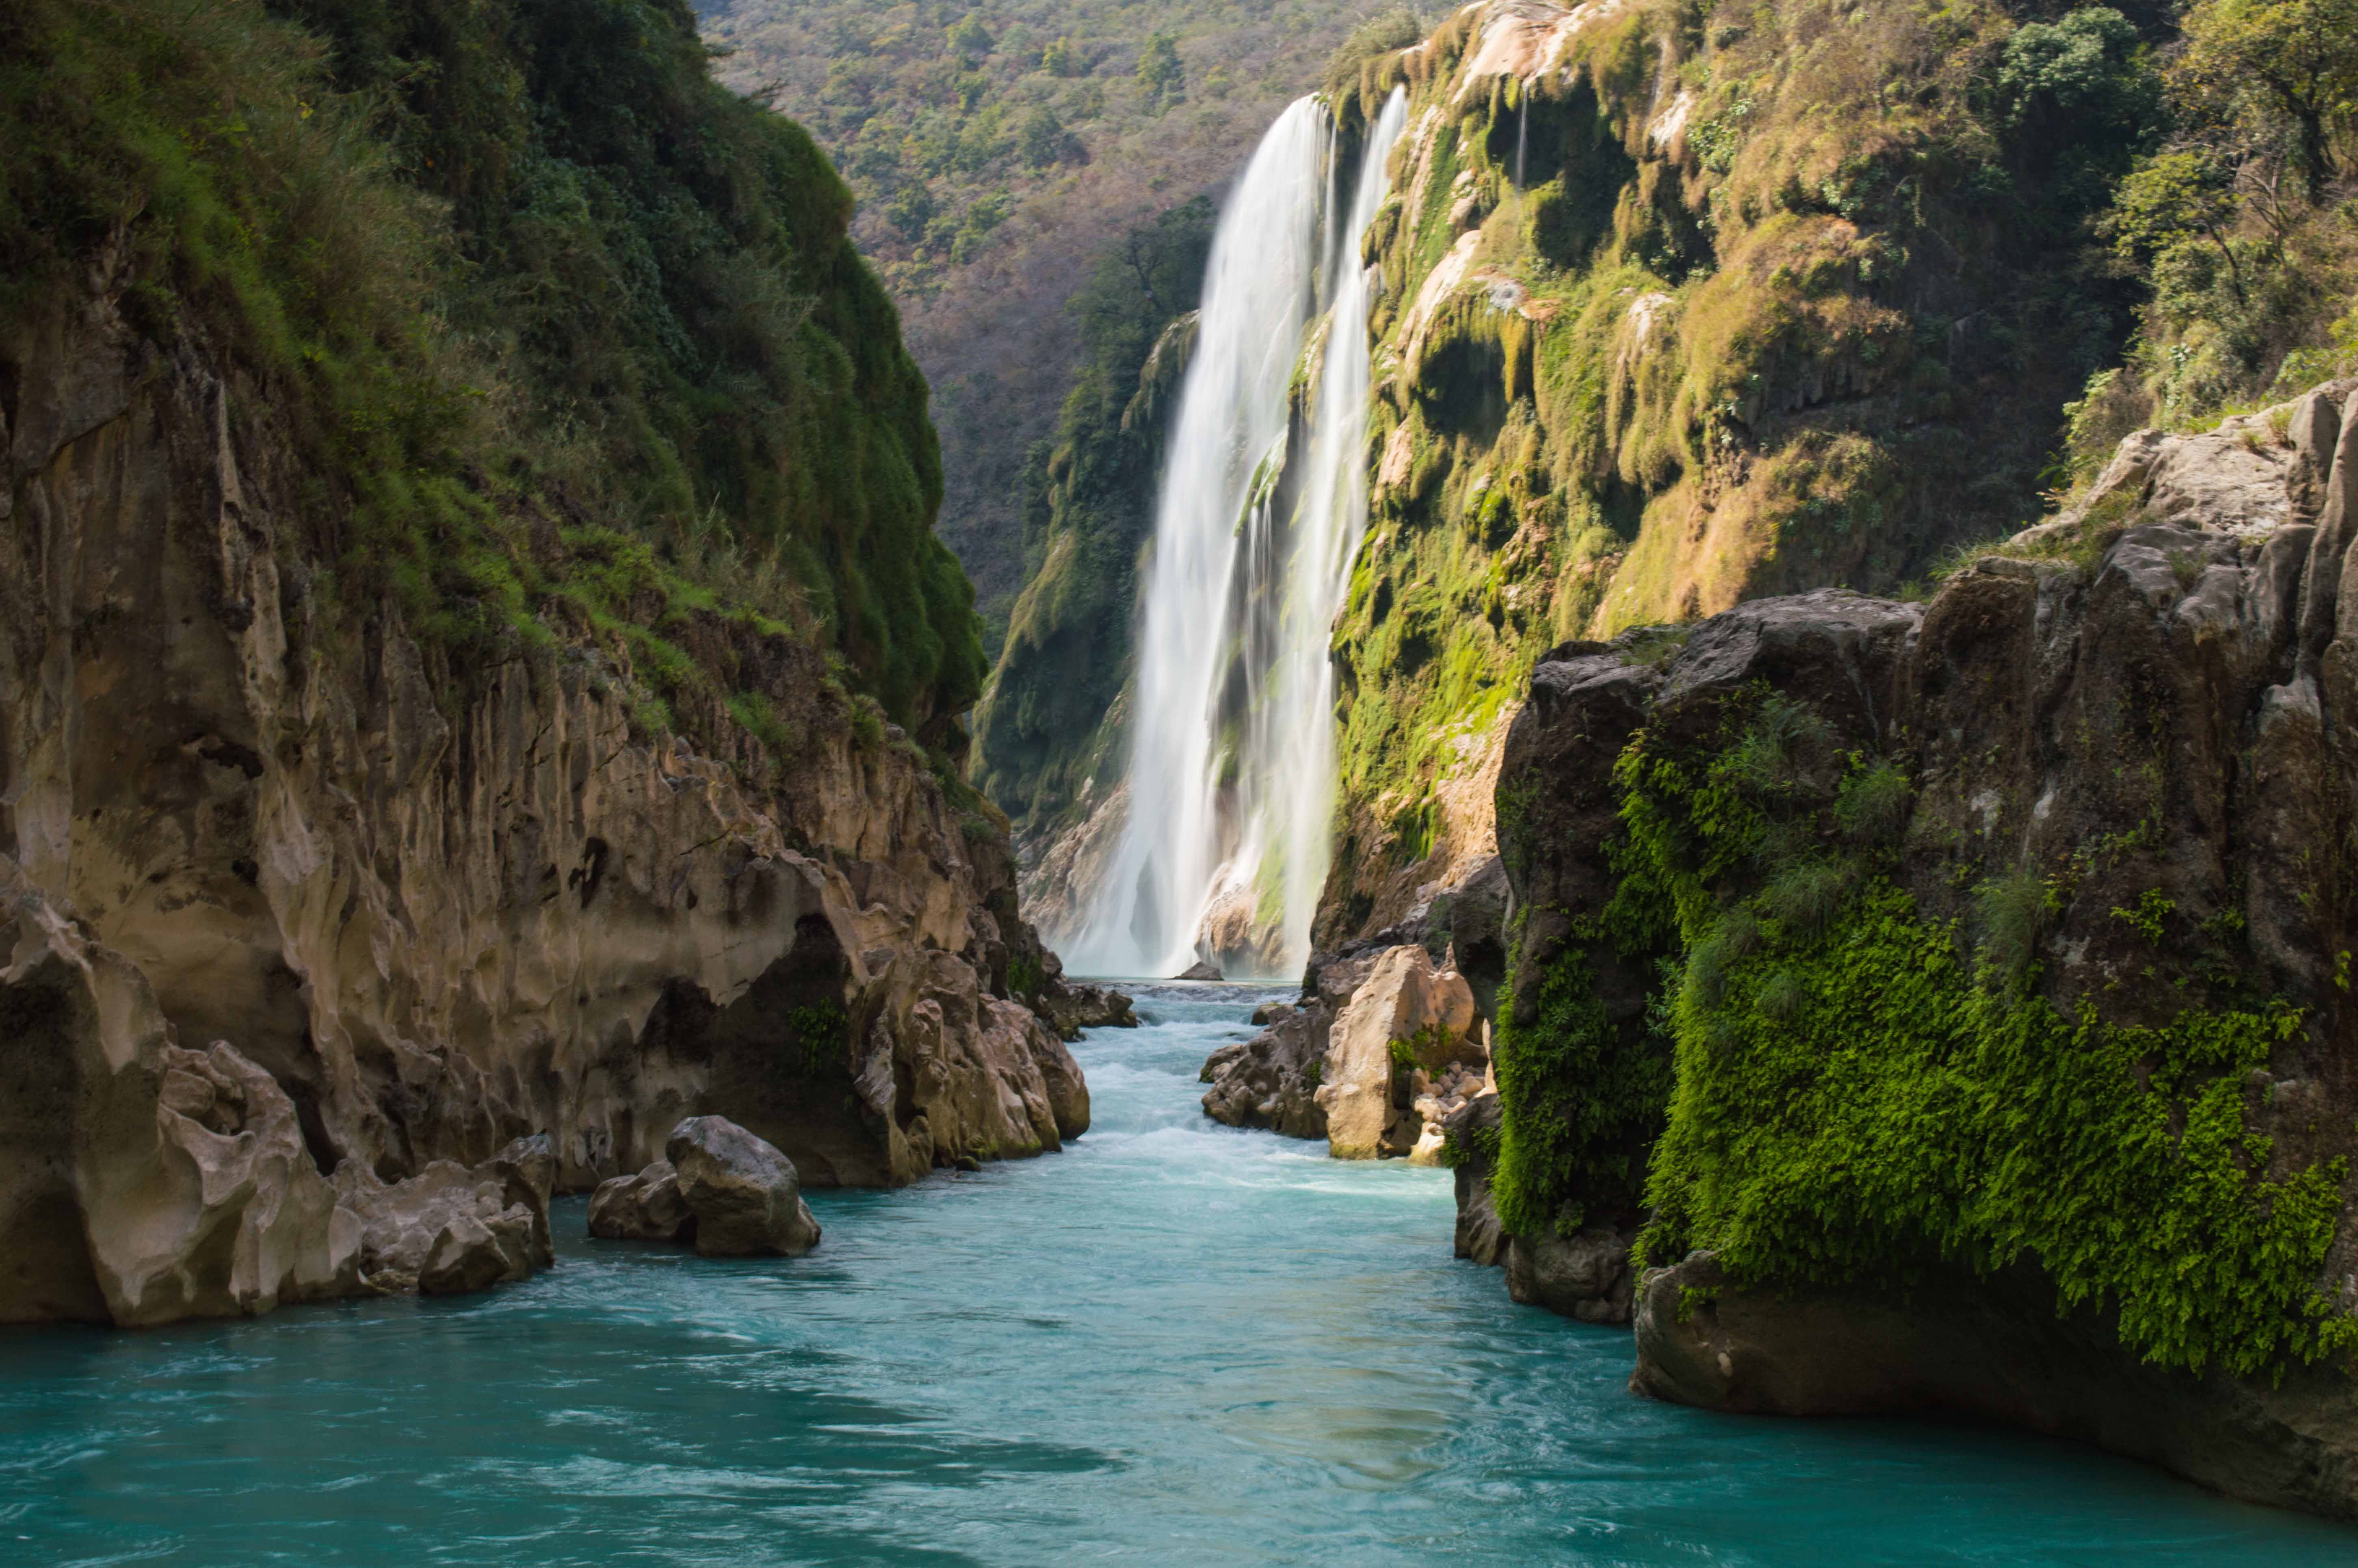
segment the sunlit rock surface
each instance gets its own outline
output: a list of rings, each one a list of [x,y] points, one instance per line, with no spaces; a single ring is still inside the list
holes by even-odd
[[[913,748],[860,737],[819,698],[821,655],[717,618],[683,630],[761,687],[804,749],[780,761],[716,711],[702,728],[735,749],[715,757],[635,722],[628,649],[586,624],[554,627],[555,648],[460,662],[411,633],[397,608],[329,600],[334,527],[308,495],[266,400],[190,350],[163,357],[120,318],[125,277],[100,266],[89,294],[20,317],[0,351],[9,373],[0,521],[16,547],[0,568],[1,852],[16,895],[9,991],[27,1011],[5,1049],[16,1076],[0,1113],[24,1130],[0,1152],[0,1318],[76,1317],[142,1324],[358,1289],[352,1206],[437,1169],[480,1170],[514,1140],[546,1133],[553,1185],[573,1191],[650,1162],[681,1119],[717,1109],[786,1152],[810,1184],[901,1184],[937,1165],[1049,1151],[1087,1127],[1087,1088],[1067,1050],[1010,982],[1081,1019],[1115,1011],[1065,989],[1018,913],[1004,838],[961,819]],[[376,1277],[458,1285],[520,1267],[507,1205],[469,1217],[451,1245],[379,1247]]]

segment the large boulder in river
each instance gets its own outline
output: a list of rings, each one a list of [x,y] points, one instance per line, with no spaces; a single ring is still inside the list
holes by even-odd
[[[1223,1045],[1209,1054],[1199,1078],[1211,1087],[1201,1101],[1206,1116],[1228,1125],[1267,1129],[1286,1136],[1313,1140],[1327,1137],[1326,1112],[1314,1097],[1324,1079],[1332,1025],[1387,949],[1358,943],[1340,953],[1314,955],[1305,968],[1304,989],[1297,1002],[1265,1004],[1252,1017],[1264,1032],[1249,1041]]]
[[[820,1227],[800,1196],[798,1176],[793,1162],[774,1147],[722,1117],[706,1115],[683,1121],[673,1131],[665,1145],[665,1157],[676,1171],[679,1192],[695,1218],[694,1245],[705,1256],[802,1255],[820,1239]]]
[[[1385,951],[1333,1023],[1316,1100],[1326,1115],[1330,1153],[1336,1158],[1357,1159],[1410,1152],[1423,1133],[1423,1120],[1414,1110],[1411,1073],[1440,1074],[1450,1066],[1484,1061],[1484,1050],[1476,1039],[1476,1010],[1471,989],[1456,971],[1438,969],[1422,946],[1403,946]]]

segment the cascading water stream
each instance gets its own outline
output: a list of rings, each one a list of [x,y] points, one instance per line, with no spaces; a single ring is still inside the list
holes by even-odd
[[[1265,756],[1271,759],[1272,849],[1282,854],[1282,939],[1289,968],[1305,959],[1308,935],[1328,867],[1335,776],[1334,671],[1329,651],[1335,617],[1343,603],[1367,522],[1368,477],[1366,460],[1371,354],[1366,327],[1372,301],[1368,272],[1361,261],[1361,240],[1386,195],[1388,157],[1406,123],[1406,94],[1396,91],[1369,131],[1348,216],[1331,265],[1334,282],[1308,456],[1309,463],[1294,541],[1294,568],[1280,654],[1278,699],[1269,706]]]
[[[1347,208],[1340,212],[1334,122],[1314,98],[1294,103],[1268,132],[1222,211],[1208,262],[1195,343],[1166,452],[1139,645],[1127,826],[1101,881],[1083,903],[1081,929],[1050,934],[1077,970],[1122,974],[1170,973],[1193,962],[1207,913],[1225,907],[1251,933],[1245,967],[1276,973],[1299,967],[1325,867],[1332,782],[1330,630],[1365,524],[1368,299],[1359,241],[1386,191],[1384,162],[1405,121],[1405,95],[1396,92],[1368,133]],[[1320,322],[1306,433],[1293,429],[1294,373],[1313,323]]]

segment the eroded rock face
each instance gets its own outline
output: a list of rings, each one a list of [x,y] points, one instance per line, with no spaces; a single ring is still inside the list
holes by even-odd
[[[1667,1052],[1647,1017],[1650,954],[1627,960],[1595,933],[1615,886],[1613,761],[1642,727],[1656,755],[1718,735],[1725,693],[1764,687],[1807,704],[1838,753],[1898,758],[1910,789],[1880,872],[1923,919],[1979,937],[1975,884],[2019,867],[2055,876],[2026,961],[2045,1005],[2115,1028],[2163,1026],[2191,999],[2273,996],[2300,1011],[2243,1096],[2255,1174],[2277,1181],[2358,1152],[2358,1015],[2338,977],[2357,939],[2346,869],[2319,846],[2347,842],[2358,817],[2358,386],[2336,383],[2281,409],[2196,438],[2145,433],[2129,439],[2082,504],[1952,579],[1929,605],[1890,604],[1833,590],[1743,605],[1670,642],[1569,644],[1539,664],[1499,784],[1518,806],[1500,842],[1521,934],[1519,1006],[1558,957],[1574,956],[1619,1053]],[[2358,1516],[2358,1399],[2344,1367],[2249,1379],[2166,1373],[2136,1360],[2108,1321],[2058,1317],[2053,1287],[2034,1274],[1951,1280],[1904,1303],[1760,1279],[1745,1290],[1701,1254],[1637,1287],[1640,1390],[1709,1407],[1800,1413],[1947,1408],[2093,1439],[2245,1497]],[[1512,1239],[1509,1279],[1517,1294],[1585,1317],[1631,1298],[1623,1267],[1643,1189],[1570,1194],[1552,1234]],[[2358,1310],[2358,1237],[2346,1181],[2335,1234],[2315,1283],[2331,1310]],[[1487,1205],[1461,1196],[1461,1236],[1480,1229]],[[1620,1130],[1642,1155],[1660,1121]]]
[[[0,860],[1,939],[11,960],[0,976],[1,1052],[8,1065],[0,1117],[0,1322],[67,1318],[134,1325],[265,1312],[282,1303],[348,1293],[359,1288],[359,1226],[305,1154],[293,1104],[266,1074],[225,1044],[202,1052],[178,1047],[142,974],[42,896],[10,861]]]
[[[304,1149],[293,1104],[273,1079],[223,1042],[204,1052],[164,1046],[157,1115],[169,1171],[194,1175],[193,1203],[182,1203],[183,1225],[168,1232],[147,1230],[148,1255],[118,1270],[116,1321],[130,1323],[263,1312],[280,1302],[350,1294],[359,1281],[362,1226],[353,1215],[338,1207],[334,1188],[318,1173]],[[227,1280],[208,1266],[222,1239],[232,1237]]]
[[[694,1246],[704,1256],[803,1255],[820,1239],[820,1228],[800,1195],[800,1182],[793,1162],[773,1146],[722,1117],[704,1116],[681,1122],[666,1142],[665,1157],[674,1170],[680,1196],[695,1218]]]
[[[687,1243],[693,1241],[695,1218],[681,1190],[676,1169],[666,1160],[657,1160],[640,1172],[606,1180],[592,1194],[587,1224],[591,1236],[610,1239],[626,1239]]]
[[[814,1184],[908,1182],[935,1165],[1051,1150],[1087,1125],[1087,1091],[1068,1053],[1010,985],[1052,961],[1019,914],[1005,841],[962,820],[905,748],[863,743],[824,694],[821,655],[791,641],[693,616],[676,634],[770,704],[797,754],[773,757],[712,699],[682,698],[676,734],[638,729],[629,649],[584,622],[549,626],[557,647],[459,663],[413,634],[394,604],[326,606],[313,582],[348,544],[316,509],[265,401],[188,349],[165,357],[123,323],[116,305],[126,280],[102,256],[92,294],[11,321],[0,354],[7,401],[0,523],[17,547],[0,562],[0,849],[69,940],[16,955],[15,992],[34,1013],[0,1052],[11,1066],[0,1113],[23,1131],[0,1152],[0,1317],[162,1318],[266,1306],[341,1280],[341,1253],[308,1237],[327,1172],[352,1195],[490,1162],[513,1140],[546,1131],[554,1184],[573,1191],[650,1162],[682,1119],[720,1110],[787,1152]],[[130,1258],[133,1237],[251,1234],[252,1272],[178,1271],[170,1243]],[[482,1272],[507,1203],[443,1260],[400,1243],[397,1276],[462,1281]],[[176,1057],[169,1156],[155,1132],[168,1048],[203,1046],[204,1065]],[[213,1051],[214,1040],[278,1088],[283,1106]],[[58,1130],[88,1124],[110,1130],[79,1145]],[[1080,995],[1074,1017],[1119,1011]]]

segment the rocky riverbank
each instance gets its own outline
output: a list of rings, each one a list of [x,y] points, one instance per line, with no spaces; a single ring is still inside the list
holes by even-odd
[[[1406,922],[1311,960],[1299,1000],[1264,1008],[1253,1016],[1262,1033],[1213,1052],[1202,1069],[1205,1114],[1228,1125],[1264,1128],[1290,1137],[1326,1141],[1335,1158],[1408,1158],[1420,1164],[1442,1163],[1444,1154],[1444,1124],[1471,1100],[1492,1093],[1487,1006],[1497,987],[1505,882],[1495,860],[1476,868],[1462,885],[1426,901]],[[1460,939],[1472,960],[1459,959]]]
[[[1582,1317],[1636,1318],[1640,1391],[1713,1408],[1796,1414],[1948,1409],[2103,1443],[2242,1497],[2358,1516],[2357,1229],[2349,1223],[2358,1016],[2348,1001],[2352,899],[2343,846],[2358,820],[2358,579],[2343,565],[2358,535],[2358,388],[2339,384],[2201,435],[2137,435],[2066,514],[1981,556],[1922,604],[1830,590],[1750,602],[1695,625],[1561,646],[1541,662],[1507,746],[1498,810],[1515,951],[1498,1036],[1498,1126],[1461,1112],[1461,1253],[1506,1257],[1518,1295]]]

